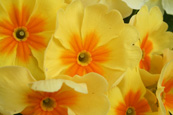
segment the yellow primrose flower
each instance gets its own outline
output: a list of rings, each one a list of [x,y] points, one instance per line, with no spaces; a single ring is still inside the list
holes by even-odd
[[[108,84],[104,78],[98,74],[94,73],[90,73],[82,77],[76,76],[72,78],[68,76],[65,76],[65,79],[55,79],[36,81],[26,69],[21,67],[2,67],[0,70],[1,79],[0,80],[0,105],[6,110],[13,113],[13,114],[20,113],[24,115],[66,115],[74,113],[78,115],[105,115],[109,108],[109,102],[105,94],[108,88]]]
[[[158,7],[153,7],[149,12],[147,6],[145,6],[141,8],[137,15],[132,18],[130,23],[134,26],[136,27],[139,32],[140,36],[139,45],[141,49],[143,52],[142,58],[139,65],[141,69],[145,69],[146,71],[150,71],[151,58],[154,53],[162,53],[160,52],[166,48],[170,48],[171,49],[173,48],[172,43],[173,45],[173,34],[170,32],[166,32],[166,31],[168,27],[166,23],[164,22],[163,21],[163,17]]]
[[[103,5],[99,4],[88,7],[84,10],[80,1],[76,1],[69,5],[65,11],[61,10],[58,13],[58,27],[55,34],[50,42],[46,51],[45,58],[45,67],[46,73],[49,78],[55,76],[59,74],[66,74],[72,76],[76,75],[76,74],[81,76],[87,73],[94,72],[98,73],[106,77],[108,81],[114,83],[117,79],[128,67],[132,67],[136,66],[139,62],[141,54],[140,48],[134,45],[133,44],[138,40],[138,35],[136,31],[132,26],[124,24],[121,15],[116,11],[107,12],[107,8]]]
[[[146,90],[140,78],[139,72],[134,69],[135,70],[128,70],[121,82],[118,85],[118,87],[114,87],[109,91],[108,96],[109,99],[111,104],[111,108],[108,114],[109,115],[148,115],[152,113],[152,111],[149,103],[146,97],[145,98],[146,92]],[[150,97],[149,95],[148,97]],[[157,113],[156,111],[155,113]]]
[[[169,14],[172,14],[173,16],[173,6],[172,8],[173,4],[173,1],[171,0],[124,0],[122,1],[126,2],[129,7],[135,9],[140,9],[143,5],[147,5],[150,9],[151,8],[155,6],[158,6],[163,13],[165,9],[165,11]]]
[[[13,65],[17,65],[24,66],[30,69],[32,73],[38,79],[43,79],[44,77],[41,69],[43,68],[43,59],[44,51],[47,45],[52,33],[54,32],[56,18],[57,10],[62,7],[64,7],[64,5],[63,0],[58,0],[60,1],[54,0],[1,0],[0,3],[0,9],[1,13],[0,18],[0,66]],[[42,78],[39,77],[42,76]],[[40,76],[38,75],[41,74]]]
[[[166,114],[167,112],[171,112],[173,115],[173,61],[170,61],[169,63],[165,65],[161,73],[160,78],[158,82],[157,88],[157,92],[156,92],[159,103],[160,108],[162,112],[162,114]]]
[[[129,16],[132,12],[132,10],[124,1],[120,0],[80,0],[83,4],[85,7],[90,5],[99,4],[103,4],[107,6],[109,10],[111,10],[115,9],[119,11],[123,17],[124,18]],[[72,2],[72,1],[76,1],[74,0],[66,0],[68,4]]]

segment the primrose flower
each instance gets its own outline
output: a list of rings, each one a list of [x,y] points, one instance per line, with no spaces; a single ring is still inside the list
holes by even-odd
[[[108,114],[109,115],[148,115],[153,112],[148,101],[146,97],[145,98],[146,93],[147,95],[146,90],[140,78],[140,76],[139,72],[134,69],[135,70],[128,70],[126,74],[122,80],[118,85],[118,87],[116,86],[109,90],[108,97],[110,101],[111,105],[111,108]],[[148,97],[150,97],[149,95]]]
[[[125,70],[129,67],[133,67],[138,64],[141,57],[141,52],[139,48],[133,44],[138,40],[138,35],[136,31],[132,26],[124,24],[121,15],[116,11],[107,12],[107,8],[103,5],[99,4],[88,7],[84,10],[82,5],[80,1],[76,1],[71,4],[67,7],[65,11],[61,10],[58,13],[58,26],[54,36],[51,40],[46,51],[45,58],[45,67],[46,73],[49,78],[55,76],[59,74],[66,74],[72,76],[76,75],[76,74],[81,76],[87,73],[95,72],[104,76],[110,82],[114,83]]]
[[[166,32],[168,25],[164,22],[163,21],[163,17],[158,7],[154,7],[149,11],[148,12],[147,6],[145,6],[141,8],[137,15],[132,18],[130,23],[134,26],[136,27],[136,28],[139,32],[140,36],[139,45],[143,53],[142,58],[139,65],[141,69],[145,69],[146,71],[150,71],[151,67],[151,58],[154,53],[162,54],[161,53],[163,49],[168,48],[172,49],[173,47],[173,34],[170,32]]]
[[[147,5],[150,9],[151,8],[155,6],[158,6],[163,13],[165,9],[165,11],[169,14],[172,14],[173,16],[173,6],[172,8],[173,4],[173,1],[171,0],[124,0],[122,1],[126,2],[129,7],[135,9],[140,9],[143,5]]]
[[[23,66],[29,68],[33,75],[38,79],[43,79],[44,77],[42,70],[43,68],[43,59],[44,51],[47,46],[47,45],[52,33],[54,32],[56,19],[56,13],[59,8],[63,7],[63,1],[61,0],[57,1],[58,0],[21,0],[1,0],[0,5],[0,9],[1,13],[0,18],[0,66],[14,65],[18,65]],[[42,78],[39,77],[42,76]]]
[[[157,92],[156,92],[160,108],[162,112],[162,114],[165,114],[171,112],[173,115],[173,61],[170,61],[169,63],[165,65],[161,73],[160,78],[158,82],[157,88]]]
[[[79,115],[105,115],[109,108],[109,102],[105,94],[107,92],[108,86],[107,81],[101,76],[95,73],[90,73],[82,77],[76,76],[72,78],[68,76],[65,76],[65,79],[55,79],[36,81],[27,70],[21,67],[4,67],[0,69],[0,73],[1,77],[0,82],[0,105],[6,110],[14,114],[18,113],[22,113],[24,115],[72,115],[72,113]]]

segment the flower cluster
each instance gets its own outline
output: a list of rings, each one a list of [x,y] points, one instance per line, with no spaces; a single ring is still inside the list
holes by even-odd
[[[173,114],[173,33],[168,31],[168,24],[163,21],[163,7],[168,14],[173,14],[173,0],[1,0],[0,3],[0,92],[0,115],[12,115],[16,114],[29,115],[166,115]],[[139,9],[138,13],[132,16],[129,23],[124,23],[123,18],[129,17],[134,9]]]

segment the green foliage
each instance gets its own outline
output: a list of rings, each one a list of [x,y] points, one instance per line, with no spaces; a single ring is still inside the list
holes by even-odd
[[[166,11],[164,14],[164,21],[168,24],[169,28],[168,26],[168,31],[172,31],[173,33],[173,15],[170,15],[166,14]]]

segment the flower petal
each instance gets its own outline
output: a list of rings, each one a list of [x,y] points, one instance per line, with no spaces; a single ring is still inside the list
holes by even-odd
[[[136,68],[132,70],[130,69],[128,69],[124,77],[118,86],[122,92],[122,95],[125,96],[130,91],[136,92],[140,90],[141,95],[140,95],[141,97],[144,96],[144,95],[146,92],[145,86],[143,84],[142,80],[141,80],[138,68]],[[134,84],[135,82],[135,86]]]
[[[127,17],[132,13],[132,9],[131,8],[130,9],[128,5],[127,7],[127,5],[124,1],[120,0],[105,0],[104,4],[106,4],[110,10],[114,9],[118,10],[121,14],[123,18]]]
[[[119,88],[117,87],[113,87],[110,91],[109,89],[108,96],[109,100],[111,105],[111,107],[108,113],[108,115],[116,115],[116,110],[115,112],[116,107],[118,107],[120,103],[126,104],[125,103],[123,97]]]
[[[172,14],[173,16],[173,6],[172,8],[173,4],[173,1],[171,0],[162,0],[162,4],[164,9],[166,10],[167,14]]]
[[[57,29],[54,35],[56,37],[54,38],[60,39],[60,42],[62,42],[63,46],[69,49],[71,48],[69,43],[71,39],[71,37],[75,34],[80,35],[80,31],[82,22],[83,14],[83,7],[81,2],[80,1],[76,1],[72,3],[66,8],[66,10],[65,11],[61,9],[61,10],[58,11],[57,24]]]
[[[63,69],[69,67],[65,65],[64,65],[61,60],[62,59],[61,56],[63,52],[64,54],[65,49],[61,43],[60,40],[53,37],[50,41],[45,53],[44,67],[47,79],[48,78],[52,78],[58,75]]]
[[[147,71],[143,69],[139,69],[141,78],[143,82],[146,87],[149,86],[153,85],[157,83],[160,76],[160,74],[152,74]]]
[[[88,93],[86,84],[82,83],[78,83],[78,84],[72,81],[60,79],[51,79],[49,80],[43,80],[32,83],[31,88],[36,91],[52,92],[55,92],[59,90],[63,85],[64,83],[67,87],[68,86],[78,92],[83,93]]]
[[[132,68],[136,66],[137,66],[141,58],[141,52],[140,48],[134,45],[138,38],[138,36],[137,32],[132,26],[126,25],[124,29],[120,35],[120,36],[108,42],[105,46],[107,46],[110,51],[110,54],[107,61],[104,63],[102,64],[105,66],[113,69],[120,68],[123,70],[124,69],[130,67],[128,68]]]
[[[39,68],[37,60],[32,56],[30,56],[30,58],[28,62],[26,63],[25,63],[18,59],[15,60],[15,65],[19,65],[25,67],[29,69],[33,76],[36,80],[41,80],[45,79],[45,75],[43,71],[44,70],[42,70]]]
[[[82,38],[84,39],[89,33],[94,32],[99,38],[98,46],[102,45],[106,43],[112,39],[117,37],[120,33],[124,27],[123,19],[118,11],[112,11],[108,12],[108,10],[106,6],[99,4],[91,6],[90,6],[85,9],[84,14],[83,22],[82,27]]]
[[[15,114],[21,112],[26,106],[27,105],[25,101],[25,96],[30,90],[28,86],[29,83],[35,81],[35,80],[31,75],[25,68],[21,67],[12,67],[8,66],[10,67],[4,67],[0,68],[0,73],[1,77],[0,82],[0,105],[6,110]]]

